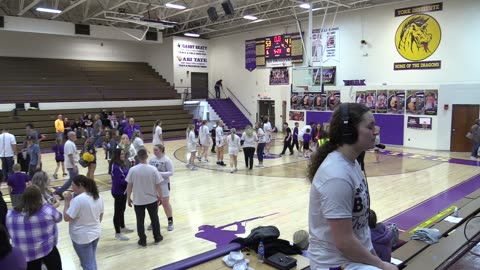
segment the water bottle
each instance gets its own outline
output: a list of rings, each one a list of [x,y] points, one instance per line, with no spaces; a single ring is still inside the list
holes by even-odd
[[[260,241],[258,248],[258,253],[257,251],[258,257],[258,262],[262,263],[264,262],[264,258],[265,254],[264,245],[262,241]]]

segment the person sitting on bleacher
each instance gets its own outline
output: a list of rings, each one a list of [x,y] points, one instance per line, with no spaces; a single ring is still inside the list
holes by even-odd
[[[378,256],[382,261],[390,262],[391,260],[392,247],[397,243],[399,234],[395,224],[388,226],[382,223],[377,223],[377,217],[375,212],[370,208],[369,217],[369,225],[371,233],[371,238],[374,249]]]
[[[124,128],[123,131],[124,134],[127,134],[129,139],[131,139],[133,135],[135,130],[137,130],[141,131],[140,127],[136,124],[134,118],[129,118],[128,123]]]

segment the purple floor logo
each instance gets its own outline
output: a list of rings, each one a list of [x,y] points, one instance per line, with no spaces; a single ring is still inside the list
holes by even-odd
[[[277,214],[277,213],[267,215],[263,216],[259,216],[248,219],[243,220],[234,222],[216,227],[215,225],[203,225],[198,228],[199,232],[195,236],[195,237],[207,240],[216,244],[217,248],[221,246],[229,244],[230,242],[238,237],[237,235],[244,234],[246,231],[246,223],[253,220],[260,219]],[[237,229],[232,230],[226,229],[230,227],[234,227]]]

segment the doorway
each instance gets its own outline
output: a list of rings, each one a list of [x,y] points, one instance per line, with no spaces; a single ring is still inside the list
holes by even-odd
[[[454,103],[452,110],[452,121],[451,140],[450,151],[455,152],[472,152],[472,141],[465,137],[465,136],[469,131],[475,120],[479,118],[479,105],[455,105]]]
[[[275,127],[275,101],[273,100],[259,100],[258,103],[258,114],[259,118],[258,121],[261,122],[260,120],[261,116],[265,116],[267,115],[272,126],[272,128]]]
[[[192,72],[191,75],[191,99],[207,99],[208,97],[208,73]]]

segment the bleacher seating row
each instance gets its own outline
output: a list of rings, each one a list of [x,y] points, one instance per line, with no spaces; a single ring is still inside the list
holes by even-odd
[[[63,116],[68,118],[71,123],[76,119],[80,118],[83,113],[89,113],[93,115],[101,113],[99,108],[86,108],[84,109],[56,110],[40,110],[18,111],[17,116],[13,116],[11,112],[0,112],[0,126],[3,128],[8,128],[12,134],[16,136],[18,150],[20,150],[25,138],[25,125],[28,123],[33,123],[36,131],[46,136],[46,139],[42,141],[40,145],[42,150],[47,150],[51,149],[55,142],[55,133],[54,122],[57,118],[58,114],[62,114]],[[182,105],[176,106],[137,107],[125,108],[104,108],[108,111],[114,111],[119,120],[124,109],[127,113],[127,117],[134,117],[135,123],[140,126],[144,140],[151,140],[154,122],[158,119],[162,120],[163,138],[165,139],[179,137],[185,137],[185,131],[188,124],[192,123],[193,116],[188,112],[184,110]],[[77,141],[77,145],[83,145],[84,140],[80,138]]]
[[[146,100],[178,99],[181,97],[172,86],[150,66],[146,63],[130,62],[94,61],[58,59],[23,58],[17,57],[0,57],[0,103],[52,102],[84,101],[121,100],[141,99]]]
[[[464,253],[474,246],[465,238],[464,230],[468,231],[467,235],[477,240],[480,235],[480,224],[476,223],[466,228],[466,223],[468,219],[477,215],[480,213],[480,190],[476,190],[453,204],[459,209],[458,213],[458,217],[462,218],[462,221],[458,223],[453,223],[443,220],[448,216],[452,215],[454,212],[449,212],[438,218],[430,227],[438,230],[442,233],[442,237],[439,242],[431,245],[419,240],[409,240],[410,236],[409,232],[403,232],[399,238],[408,242],[393,252],[392,257],[403,262],[400,269],[416,270],[421,269],[447,269],[464,255]]]

